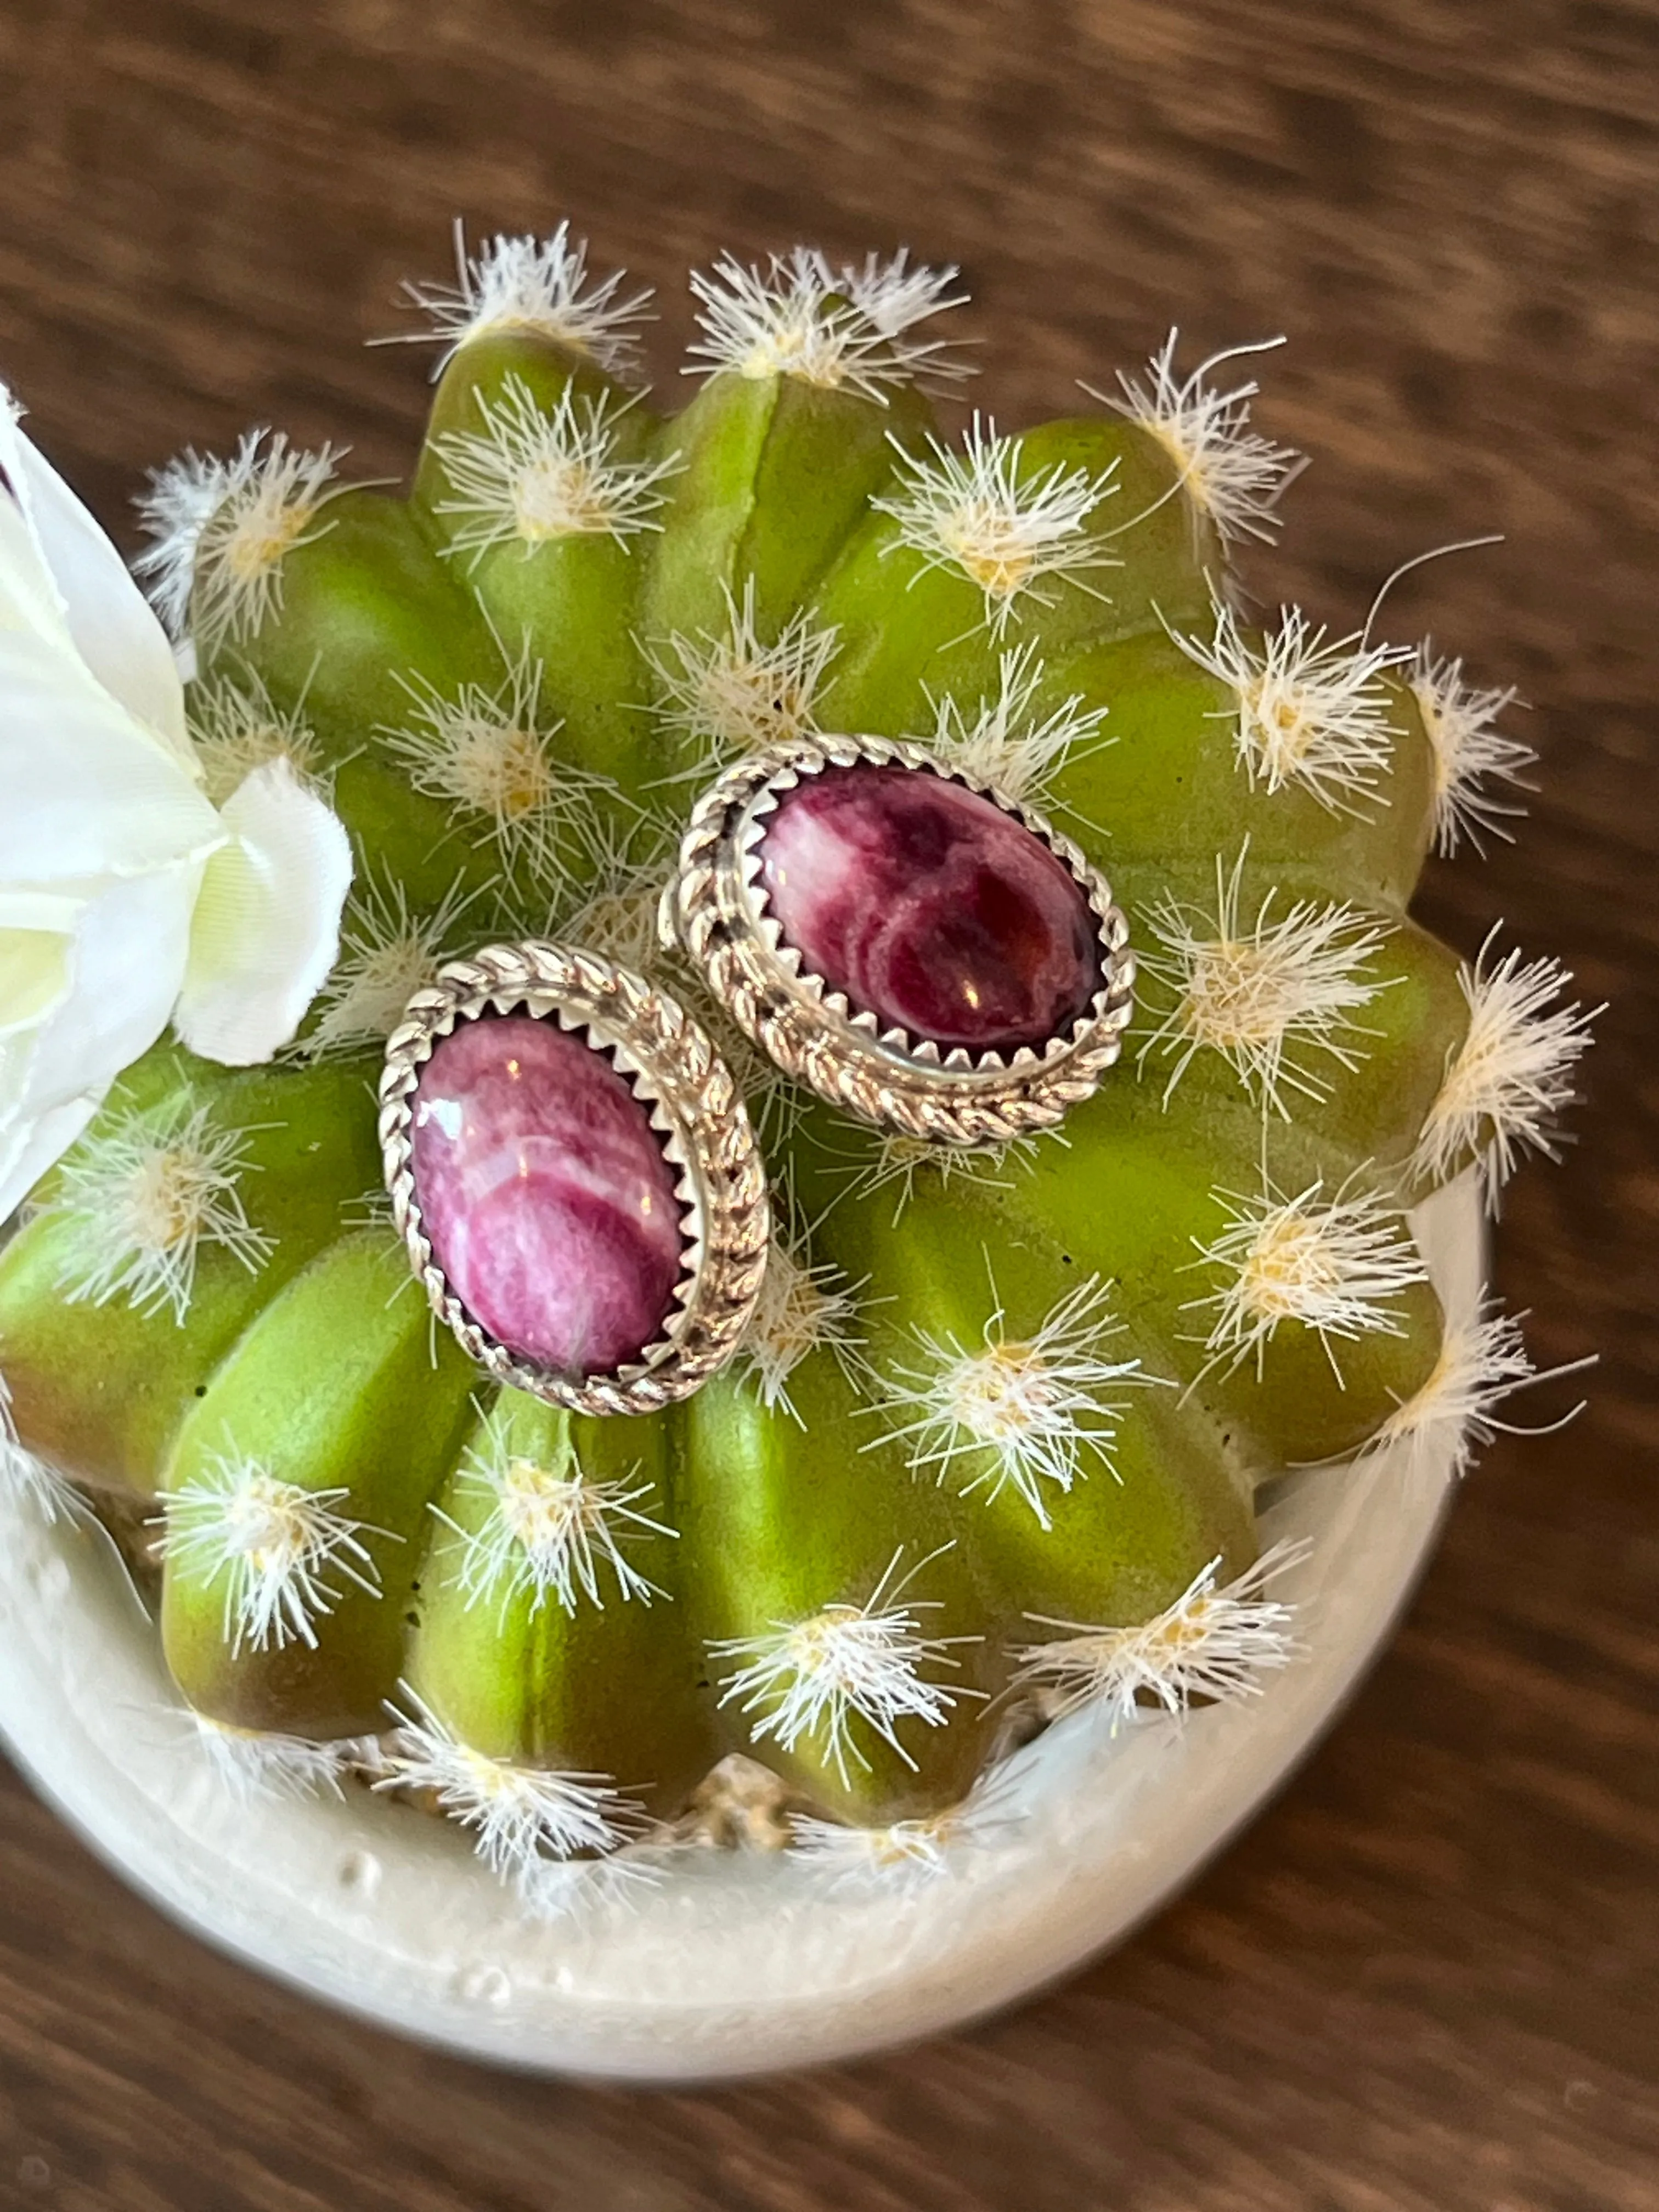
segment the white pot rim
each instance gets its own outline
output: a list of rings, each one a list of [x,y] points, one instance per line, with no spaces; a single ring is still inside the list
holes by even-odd
[[[1447,1431],[1428,1455],[1399,1445],[1354,1468],[1307,1469],[1284,1480],[1262,1516],[1263,1542],[1309,1534],[1314,1556],[1273,1587],[1297,1605],[1304,1660],[1263,1680],[1258,1695],[1175,1720],[1153,1717],[1112,1734],[1097,1715],[1064,1721],[1006,1763],[985,1821],[950,1848],[942,1873],[909,1869],[879,1880],[827,1859],[681,1848],[665,1856],[659,1880],[627,1887],[589,1868],[561,1917],[532,1920],[449,1825],[354,1787],[345,1797],[236,1799],[167,1683],[155,1633],[102,1532],[24,1511],[0,1556],[0,1733],[40,1788],[104,1860],[185,1925],[225,1951],[377,2024],[495,2064],[637,2081],[706,2080],[827,2062],[942,2031],[1014,2001],[1127,1934],[1216,1851],[1310,1749],[1389,1632],[1431,1551],[1453,1481],[1457,1436]],[[1450,1324],[1473,1321],[1482,1297],[1484,1244],[1478,1182],[1470,1175],[1421,1207],[1413,1220]]]

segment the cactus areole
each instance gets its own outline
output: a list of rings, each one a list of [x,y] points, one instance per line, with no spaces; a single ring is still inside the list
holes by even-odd
[[[690,401],[661,416],[639,382],[635,299],[592,278],[568,233],[495,240],[415,301],[444,348],[428,428],[406,491],[353,486],[337,454],[255,432],[228,461],[188,456],[153,479],[141,574],[190,663],[189,772],[215,806],[274,764],[345,825],[354,869],[337,951],[289,1044],[248,1066],[219,1066],[169,1036],[130,1064],[34,1189],[0,1256],[6,1511],[97,1510],[123,1534],[182,1706],[250,1772],[357,1777],[457,1818],[532,1909],[547,1869],[705,1829],[723,1787],[770,1794],[773,1841],[838,1828],[926,1839],[975,1805],[1011,1744],[1090,1702],[1124,1725],[1252,1688],[1297,1646],[1255,1507],[1264,1477],[1481,1421],[1531,1368],[1502,1316],[1449,1333],[1407,1215],[1476,1162],[1494,1186],[1549,1134],[1588,1033],[1553,963],[1449,951],[1407,910],[1426,854],[1502,832],[1525,750],[1495,726],[1506,702],[1428,651],[1239,613],[1232,556],[1271,536],[1296,457],[1249,427],[1250,384],[1175,370],[1173,342],[1095,410],[1014,431],[958,404],[965,368],[938,331],[955,272],[795,253],[700,274]]]

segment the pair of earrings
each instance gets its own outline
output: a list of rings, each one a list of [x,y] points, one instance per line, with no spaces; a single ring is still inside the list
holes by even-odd
[[[416,995],[389,1043],[380,1091],[380,1138],[396,1224],[433,1305],[469,1353],[500,1380],[587,1414],[647,1413],[688,1395],[738,1351],[759,1296],[771,1231],[766,1172],[736,1083],[707,1036],[674,1000],[628,970],[578,948],[538,941],[486,947]],[[1042,816],[916,745],[870,738],[821,737],[772,748],[725,773],[695,805],[660,908],[662,941],[688,956],[716,1000],[785,1073],[866,1122],[942,1146],[982,1147],[1051,1126],[1095,1088],[1118,1055],[1133,992],[1127,925],[1104,878]]]

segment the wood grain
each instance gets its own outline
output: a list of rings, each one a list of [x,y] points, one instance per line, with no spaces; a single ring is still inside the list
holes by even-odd
[[[963,262],[976,296],[986,393],[1006,423],[1054,411],[1180,322],[1198,346],[1284,330],[1295,342],[1269,368],[1265,427],[1317,455],[1258,585],[1346,624],[1398,560],[1493,528],[1506,543],[1411,578],[1390,607],[1530,701],[1543,787],[1518,846],[1431,873],[1425,915],[1470,948],[1499,914],[1524,945],[1564,952],[1606,1015],[1565,1164],[1522,1178],[1504,1225],[1499,1275],[1545,1361],[1603,1352],[1589,1415],[1567,1435],[1492,1451],[1392,1651],[1293,1787],[1182,1900],[1120,1954],[994,2025],[879,2063],[704,2094],[639,2095],[497,2076],[369,2033],[210,1956],[122,1890],[14,1780],[0,1790],[0,2204],[113,2212],[1647,2212],[1659,2199],[1659,1657],[1654,1333],[1659,1296],[1659,928],[1653,583],[1659,10],[1644,0],[0,0],[0,356],[47,446],[113,524],[145,465],[259,420],[352,441],[368,472],[401,469],[425,400],[420,356],[361,345],[398,325],[397,280],[441,269],[450,220],[530,228],[568,210],[609,258],[664,285],[663,376],[689,328],[678,271],[720,246],[896,244]]]

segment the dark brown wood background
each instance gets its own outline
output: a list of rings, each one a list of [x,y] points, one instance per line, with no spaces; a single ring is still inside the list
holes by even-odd
[[[0,1790],[0,2203],[112,2212],[1650,2212],[1659,2201],[1659,1640],[1654,1334],[1659,1237],[1653,566],[1659,8],[1640,0],[0,0],[0,365],[33,408],[34,430],[116,529],[140,471],[189,440],[219,445],[252,421],[351,441],[368,474],[400,469],[422,415],[423,356],[362,346],[398,323],[398,278],[443,269],[450,222],[543,228],[567,210],[612,259],[664,287],[663,380],[689,329],[680,272],[720,247],[896,245],[963,262],[976,296],[985,394],[1009,424],[1066,408],[1073,383],[1141,356],[1175,319],[1201,345],[1285,330],[1294,343],[1267,368],[1266,427],[1316,455],[1260,586],[1351,623],[1395,562],[1428,546],[1495,528],[1508,542],[1413,577],[1390,610],[1526,693],[1545,786],[1518,847],[1431,871],[1423,912],[1468,949],[1500,914],[1525,945],[1562,952],[1606,1015],[1565,1165],[1523,1176],[1504,1223],[1498,1279],[1547,1362],[1601,1350],[1589,1414],[1565,1437],[1499,1445],[1471,1483],[1401,1636],[1332,1736],[1267,1816],[1138,1941],[1012,2016],[915,2051],[828,2073],[694,2094],[644,2095],[501,2077],[368,2033],[210,1956],[126,1893],[11,1778]]]

